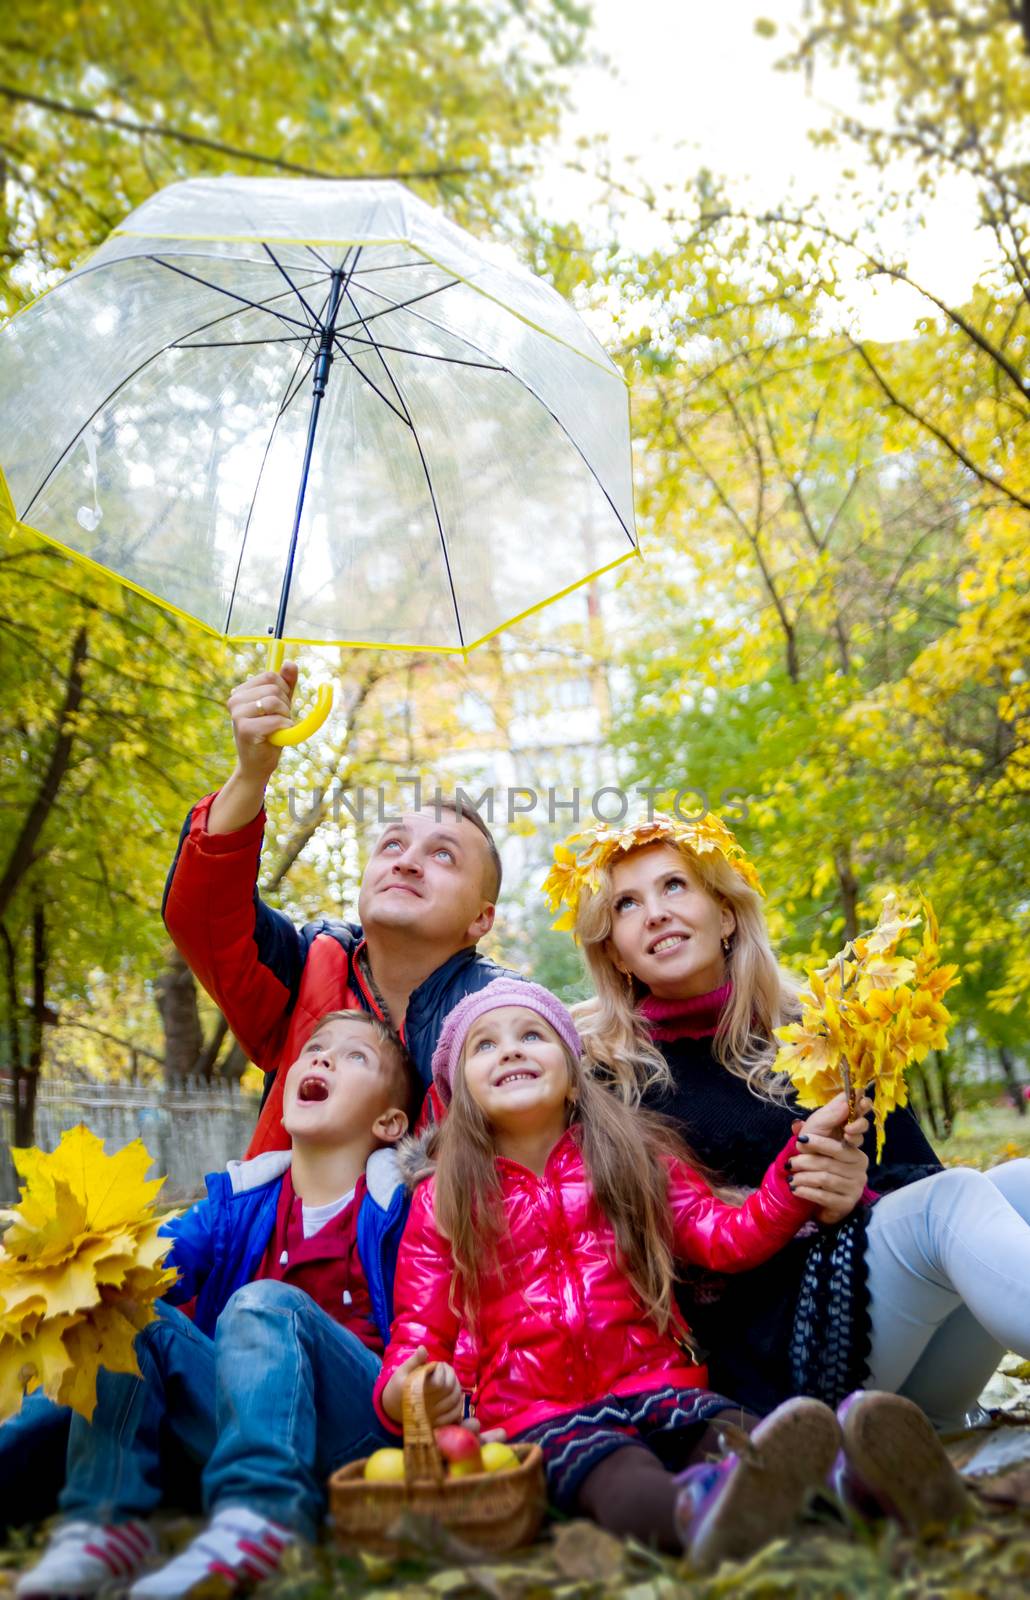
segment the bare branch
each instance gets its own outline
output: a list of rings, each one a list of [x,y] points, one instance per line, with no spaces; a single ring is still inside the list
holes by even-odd
[[[251,163],[305,176],[348,181],[375,179],[419,180],[424,181],[446,178],[479,176],[483,168],[452,167],[373,173],[344,174],[298,164],[279,158],[249,151],[215,140],[160,124],[138,122],[99,112],[92,108],[31,93],[0,82],[0,97],[13,102],[30,104],[63,116],[74,117],[104,127],[111,127],[139,138],[152,136],[207,150]]]
[[[930,433],[971,473],[980,481],[990,485],[1014,503],[1030,512],[1030,501],[1008,487],[1005,483],[977,465],[961,447],[951,439],[934,423],[898,396],[873,362],[863,344],[853,340],[849,337],[849,341],[862,359],[889,402],[918,425]]]

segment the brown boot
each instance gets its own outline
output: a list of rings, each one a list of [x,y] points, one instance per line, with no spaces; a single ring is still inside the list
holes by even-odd
[[[870,1509],[898,1521],[908,1532],[924,1536],[970,1518],[976,1509],[970,1495],[949,1459],[931,1423],[915,1403],[896,1394],[876,1391],[856,1391],[837,1408],[844,1442],[844,1459],[835,1470],[834,1484],[844,1504],[865,1515]]]

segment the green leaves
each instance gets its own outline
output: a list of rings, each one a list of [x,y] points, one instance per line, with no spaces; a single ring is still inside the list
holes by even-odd
[[[214,9],[198,0],[178,0],[157,12],[142,0],[79,0],[72,10],[58,0],[11,0],[0,19],[0,154],[5,165],[8,205],[0,245],[12,269],[5,308],[14,309],[100,242],[125,214],[157,188],[180,177],[226,171],[245,173],[306,172],[333,177],[408,175],[429,199],[444,199],[460,221],[481,221],[527,176],[526,163],[555,130],[562,93],[560,75],[582,52],[587,16],[583,8],[550,0],[528,9],[516,0],[420,0],[406,8],[359,0],[331,9],[307,0],[284,11],[267,0],[226,0]]]

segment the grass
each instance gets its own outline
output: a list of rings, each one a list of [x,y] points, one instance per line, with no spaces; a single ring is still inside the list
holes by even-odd
[[[983,1170],[1011,1159],[1030,1156],[1030,1111],[1022,1117],[1012,1109],[992,1106],[958,1113],[950,1137],[936,1142],[938,1153],[944,1164],[949,1166],[964,1165],[973,1166]]]

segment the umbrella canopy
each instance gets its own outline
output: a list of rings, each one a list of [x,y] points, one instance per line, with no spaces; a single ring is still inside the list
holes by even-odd
[[[92,257],[0,331],[0,488],[0,518],[12,519],[228,639],[462,650],[635,552],[627,394],[621,375],[580,319],[552,288],[503,259],[397,184],[223,177],[174,183],[135,210]]]

